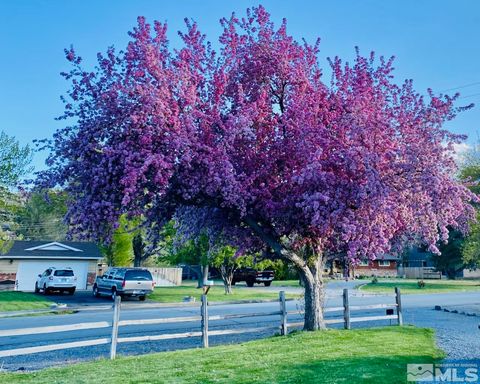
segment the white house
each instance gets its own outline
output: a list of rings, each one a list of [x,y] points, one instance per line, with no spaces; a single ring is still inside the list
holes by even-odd
[[[72,268],[77,278],[77,289],[86,289],[87,284],[92,284],[95,279],[98,263],[102,257],[99,249],[96,244],[87,242],[59,242],[37,241],[15,241],[10,249],[5,253],[0,255],[0,282],[10,281],[15,282],[15,289],[22,291],[34,291],[36,278],[49,267],[62,268]]]

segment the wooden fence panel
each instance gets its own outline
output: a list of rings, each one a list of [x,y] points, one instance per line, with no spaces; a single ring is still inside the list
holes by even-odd
[[[398,276],[405,276],[405,278],[414,279],[441,279],[442,277],[441,272],[437,271],[430,267],[407,267],[400,266],[398,269]]]
[[[156,286],[171,286],[169,285],[176,286],[181,285],[182,281],[182,268],[168,268],[154,267],[150,267],[146,269],[148,269],[151,273]]]

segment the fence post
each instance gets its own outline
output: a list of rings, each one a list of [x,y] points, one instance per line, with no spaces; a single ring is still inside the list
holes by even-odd
[[[204,294],[201,297],[201,313],[202,321],[201,319],[202,335],[202,343],[204,348],[208,348],[209,346],[208,333],[208,303],[207,296],[208,295]]]
[[[396,299],[397,309],[398,325],[402,326],[403,324],[402,306],[401,301],[401,295],[400,288],[396,287],[395,288]]]
[[[349,329],[351,328],[350,323],[350,313],[349,302],[348,289],[345,288],[343,291],[343,296],[344,316],[344,327],[345,329]]]
[[[112,360],[115,359],[116,355],[117,342],[118,334],[118,326],[120,315],[121,297],[118,295],[116,295],[114,303],[113,312],[112,328],[111,343],[110,357]]]
[[[285,298],[285,291],[280,291],[279,294],[280,307],[281,317],[281,327],[280,334],[284,336],[288,334],[287,315],[286,303]]]

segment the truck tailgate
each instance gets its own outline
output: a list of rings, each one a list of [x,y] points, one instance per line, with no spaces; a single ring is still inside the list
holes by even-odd
[[[150,280],[126,280],[125,283],[124,290],[152,290],[152,281]]]

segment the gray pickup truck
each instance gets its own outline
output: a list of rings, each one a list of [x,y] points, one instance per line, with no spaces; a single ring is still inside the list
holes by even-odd
[[[114,301],[117,295],[124,296],[139,297],[139,301],[144,301],[147,294],[153,292],[154,284],[151,273],[147,269],[137,268],[127,268],[109,267],[103,276],[97,277],[93,287],[93,293],[95,297],[99,297],[103,295],[109,295]]]

